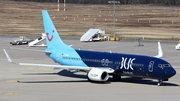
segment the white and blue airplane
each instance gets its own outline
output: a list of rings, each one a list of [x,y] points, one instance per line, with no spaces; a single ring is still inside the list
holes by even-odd
[[[46,34],[46,42],[47,46],[45,50],[32,50],[35,51],[42,52],[44,53],[56,63],[58,63],[58,65],[45,64],[23,63],[19,63],[13,62],[7,53],[5,49],[4,50],[6,56],[9,62],[20,65],[31,66],[39,66],[57,68],[73,70],[87,72],[87,76],[89,81],[104,82],[106,82],[110,76],[111,74],[114,80],[120,80],[122,75],[123,76],[128,76],[144,78],[157,79],[158,81],[158,86],[162,85],[162,82],[167,80],[176,74],[176,73],[175,69],[171,66],[171,64],[161,58],[163,55],[162,49],[159,41],[158,44],[158,55],[156,56],[147,56],[141,55],[127,54],[108,52],[102,52],[86,50],[77,50],[65,44],[61,39],[48,13],[46,10],[42,10],[42,15],[44,26],[44,31]]]

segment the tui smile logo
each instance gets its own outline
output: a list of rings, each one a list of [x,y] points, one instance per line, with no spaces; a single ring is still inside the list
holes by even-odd
[[[46,33],[46,35],[48,39],[48,41],[52,41],[53,37],[53,34],[50,38],[49,35],[49,33]],[[54,33],[54,30],[51,31]]]

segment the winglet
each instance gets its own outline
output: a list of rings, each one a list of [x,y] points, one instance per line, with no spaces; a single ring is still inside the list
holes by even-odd
[[[163,53],[162,48],[160,42],[158,42],[158,55],[154,56],[154,57],[158,58],[162,58],[163,57]]]
[[[9,62],[13,62],[12,61],[7,53],[5,49],[3,49],[6,56]]]
[[[6,56],[9,62],[16,64],[19,64],[14,62],[13,62],[8,54],[5,49],[3,49]]]

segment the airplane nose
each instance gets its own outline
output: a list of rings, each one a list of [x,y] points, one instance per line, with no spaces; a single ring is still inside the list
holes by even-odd
[[[174,76],[176,74],[176,70],[174,68],[173,71],[172,75]]]
[[[169,69],[168,68],[168,73],[169,77],[171,77],[175,75],[176,74],[176,70],[173,68]]]

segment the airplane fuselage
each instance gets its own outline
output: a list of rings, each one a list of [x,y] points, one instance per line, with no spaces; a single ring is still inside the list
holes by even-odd
[[[78,66],[96,67],[99,68],[111,68],[115,70],[115,73],[124,76],[130,76],[146,78],[159,79],[164,80],[169,78],[176,74],[176,71],[172,68],[171,64],[162,59],[148,56],[141,55],[125,54],[120,53],[104,52],[93,51],[85,50],[75,50],[79,56],[80,57],[78,57],[71,55],[70,49],[69,51],[67,50],[63,52],[61,49],[61,51],[53,52],[53,54],[47,54],[47,56],[48,56],[54,60],[56,62],[63,65]]]

